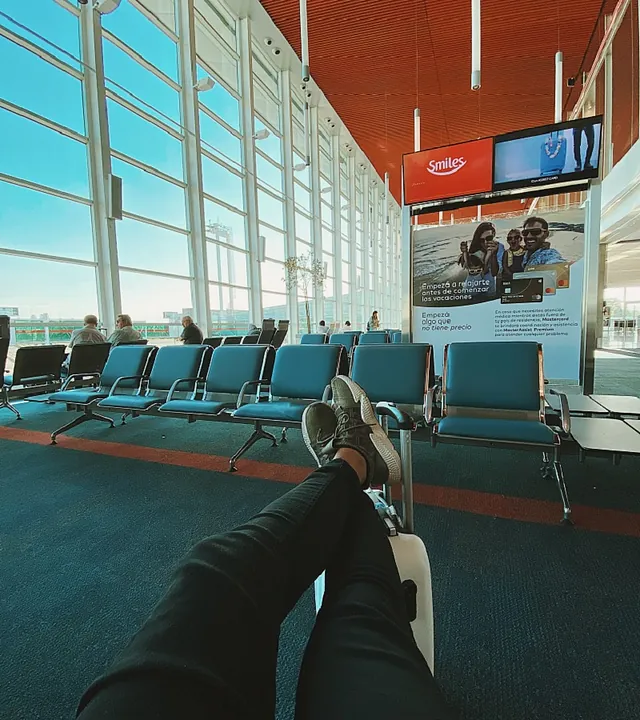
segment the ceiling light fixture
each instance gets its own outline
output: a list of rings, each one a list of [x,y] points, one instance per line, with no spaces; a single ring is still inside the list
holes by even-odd
[[[563,86],[563,53],[559,50],[555,56],[555,96],[554,119],[556,123],[562,122],[562,115],[563,113],[562,108]]]
[[[109,14],[116,10],[119,6],[122,0],[95,0],[93,4],[93,8],[103,15]]]
[[[209,76],[204,77],[199,79],[193,87],[199,92],[205,92],[211,90],[215,85],[215,80]]]
[[[268,138],[271,134],[270,130],[266,128],[263,128],[256,132],[252,137],[256,140],[264,140]]]
[[[301,41],[302,80],[303,82],[307,83],[310,79],[309,60],[308,37],[307,6],[307,0],[300,0],[300,19]]]
[[[479,90],[481,86],[481,0],[471,0],[471,17],[472,35],[471,58],[471,90]]]

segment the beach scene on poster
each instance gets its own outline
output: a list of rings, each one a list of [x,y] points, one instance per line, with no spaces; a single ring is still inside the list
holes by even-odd
[[[434,347],[437,372],[441,372],[443,347],[450,342],[533,340],[542,343],[544,352],[545,377],[579,382],[581,342],[584,236],[584,210],[574,209],[560,212],[526,215],[465,224],[418,228],[413,231],[412,245],[413,311],[413,341],[428,343]]]

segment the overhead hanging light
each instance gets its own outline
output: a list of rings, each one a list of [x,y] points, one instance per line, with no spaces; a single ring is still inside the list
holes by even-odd
[[[414,112],[414,152],[419,152],[421,144],[421,124],[420,109],[415,107]]]
[[[309,82],[310,78],[309,62],[308,39],[307,5],[307,0],[300,0],[300,19],[301,41],[302,80],[305,83]]]
[[[563,85],[563,53],[559,50],[555,56],[555,97],[554,120],[557,123],[562,121],[562,107]]]
[[[93,8],[103,15],[108,14],[114,11],[120,6],[121,0],[94,0]]]
[[[471,57],[471,90],[479,90],[481,86],[481,9],[480,0],[471,0],[471,30],[472,34]]]

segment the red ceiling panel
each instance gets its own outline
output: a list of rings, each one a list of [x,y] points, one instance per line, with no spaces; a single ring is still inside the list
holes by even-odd
[[[566,77],[588,70],[602,36],[603,14],[612,11],[616,0],[482,0],[482,89],[474,93],[470,88],[470,1],[459,0],[308,0],[309,43],[311,74],[381,176],[388,170],[393,194],[400,200],[401,154],[413,151],[413,108],[421,107],[421,143],[424,148],[453,143],[553,121],[554,91],[554,55],[559,48],[564,53]],[[262,0],[262,4],[296,51],[300,51],[299,0]],[[565,103],[568,108],[578,99],[578,86],[571,92],[565,87]]]

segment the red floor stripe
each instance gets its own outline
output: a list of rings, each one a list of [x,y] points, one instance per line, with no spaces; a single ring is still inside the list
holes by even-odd
[[[561,503],[534,499],[509,496],[466,489],[427,485],[414,484],[414,501],[420,504],[512,520],[551,525],[557,525],[561,517]],[[217,472],[225,472],[228,467],[228,457],[174,450],[168,450],[130,444],[61,436],[58,440],[60,447],[84,452]],[[640,514],[616,510],[580,505],[572,505],[575,525],[581,529],[636,537],[640,537]],[[240,459],[239,464],[239,475],[294,484],[301,482],[313,468]],[[4,426],[0,426],[0,439],[40,445],[50,445],[49,433]],[[57,448],[52,447],[50,452],[58,452]],[[399,494],[399,489],[395,488],[394,496]]]

